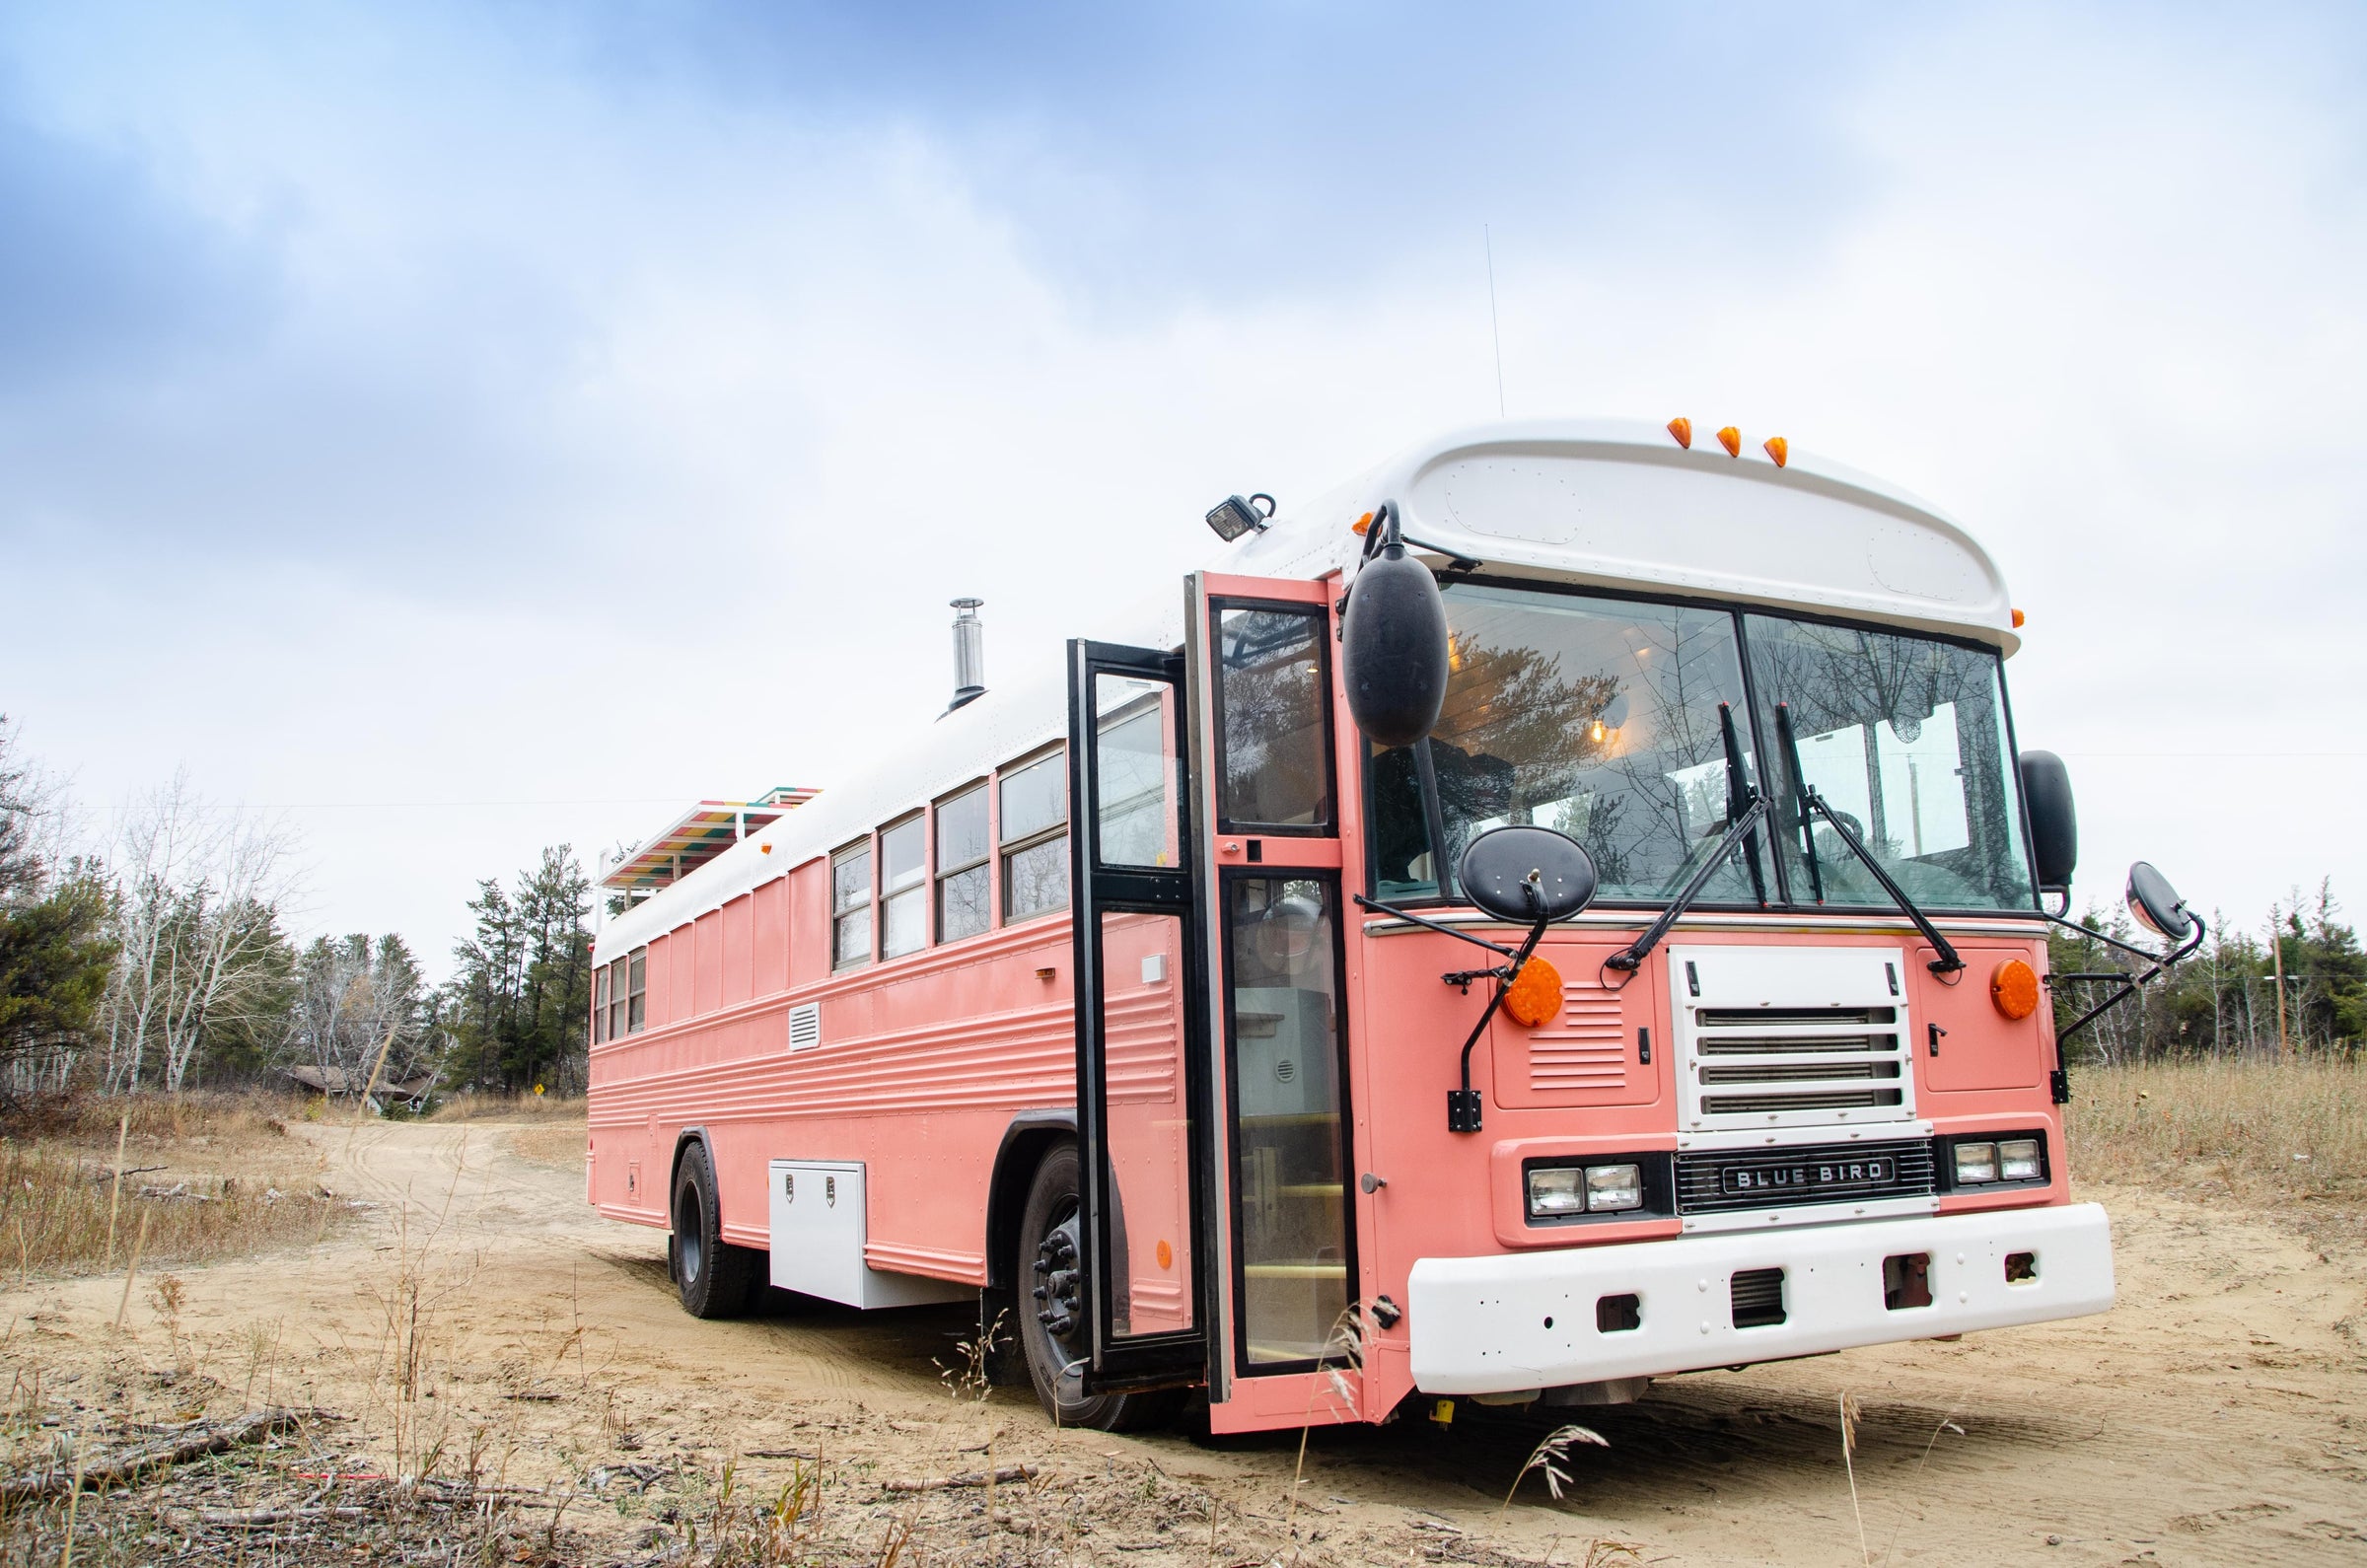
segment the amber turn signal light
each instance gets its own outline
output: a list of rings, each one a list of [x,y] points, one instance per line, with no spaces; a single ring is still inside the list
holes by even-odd
[[[1367,511],[1351,527],[1351,532],[1358,535],[1364,535],[1368,531],[1375,515],[1372,511]]]
[[[1671,420],[1666,428],[1682,449],[1689,450],[1691,444],[1692,434],[1689,418],[1681,416]]]
[[[1999,963],[1993,971],[1990,986],[1992,1000],[1998,1011],[2009,1020],[2019,1021],[2028,1018],[2038,1008],[2040,993],[2039,979],[2031,965],[2020,959],[2009,959]]]
[[[2012,628],[2019,629],[2024,626],[2026,617],[2023,611],[2017,607],[2010,610]]]
[[[1560,1011],[1563,999],[1561,977],[1552,965],[1542,958],[1532,956],[1504,992],[1503,1009],[1515,1022],[1529,1028],[1537,1028],[1551,1021]]]
[[[1730,457],[1739,457],[1741,435],[1737,427],[1729,426],[1720,429],[1717,433],[1717,439]]]
[[[1788,444],[1787,439],[1779,435],[1769,438],[1763,445],[1763,449],[1767,455],[1778,467],[1786,467],[1788,461]]]

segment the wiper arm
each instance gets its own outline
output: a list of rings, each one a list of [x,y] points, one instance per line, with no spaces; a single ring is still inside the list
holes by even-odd
[[[1746,775],[1741,748],[1730,705],[1722,701],[1719,705],[1719,720],[1727,772],[1727,808],[1729,822],[1736,821],[1760,795]],[[1757,835],[1755,829],[1747,839],[1748,865],[1755,895],[1760,907],[1765,908],[1768,902]]]
[[[1766,799],[1755,797],[1740,817],[1733,821],[1710,856],[1650,927],[1632,945],[1605,961],[1607,967],[1627,971],[1634,971],[1675,923],[1699,895],[1714,873],[1723,866],[1768,812]]]
[[[1798,830],[1801,850],[1809,876],[1813,898],[1821,906],[1825,901],[1820,860],[1814,842],[1807,789],[1788,704],[1778,702],[1774,711],[1775,725],[1793,788],[1794,806],[1793,820],[1784,826]]]
[[[1817,789],[1807,783],[1801,771],[1797,747],[1787,705],[1776,704],[1776,722],[1799,802],[1802,842],[1819,902],[1824,902],[1821,877],[1814,849],[1810,813],[1821,814],[1846,846],[1860,860],[1939,956],[1926,966],[1935,976],[1959,972],[1968,967],[1955,949],[1885,869]]]

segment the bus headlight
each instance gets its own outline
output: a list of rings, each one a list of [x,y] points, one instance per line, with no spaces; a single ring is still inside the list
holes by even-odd
[[[1998,1180],[1998,1145],[1990,1142],[1966,1142],[1955,1145],[1954,1164],[1955,1178],[1958,1183],[1983,1183]]]
[[[1644,1175],[1667,1156],[1613,1156],[1599,1164],[1557,1163],[1527,1166],[1524,1176],[1527,1216],[1534,1223],[1667,1213],[1667,1168],[1663,1163],[1649,1189]]]
[[[1640,1167],[1634,1163],[1586,1168],[1587,1209],[1598,1212],[1637,1209],[1643,1205],[1643,1195]]]
[[[2042,1175],[2039,1140],[2026,1138],[2000,1142],[1997,1147],[1999,1178],[2010,1181],[2039,1179]]]
[[[1576,1167],[1548,1167],[1530,1170],[1527,1176],[1529,1213],[1534,1216],[1567,1215],[1583,1212],[1586,1207],[1586,1194],[1582,1179],[1586,1173]]]

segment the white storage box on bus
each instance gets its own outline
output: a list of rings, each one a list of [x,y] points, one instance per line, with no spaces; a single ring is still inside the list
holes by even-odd
[[[867,1226],[865,1165],[860,1162],[807,1162],[769,1161],[770,1285],[863,1309],[974,1300],[975,1286],[872,1268],[866,1263]]]

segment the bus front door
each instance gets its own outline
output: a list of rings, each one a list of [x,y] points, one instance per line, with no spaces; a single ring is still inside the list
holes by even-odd
[[[1070,642],[1071,884],[1085,1265],[1093,1285],[1089,1365],[1079,1369],[1087,1393],[1199,1383],[1207,1374],[1204,1290],[1207,1204],[1199,1187],[1208,1167],[1206,992],[1192,855],[1191,807],[1184,776],[1184,709],[1182,660],[1157,651],[1078,640]]]
[[[1341,776],[1351,776],[1354,738],[1333,733],[1331,584],[1197,573],[1190,581],[1185,652],[1193,700],[1190,810],[1203,826],[1197,861],[1203,879],[1215,1118],[1207,1186],[1216,1247],[1208,1265],[1226,1287],[1211,1293],[1210,1420],[1218,1431],[1354,1417],[1363,1398],[1351,1307],[1361,1296],[1350,1174],[1349,1067],[1344,994]]]

